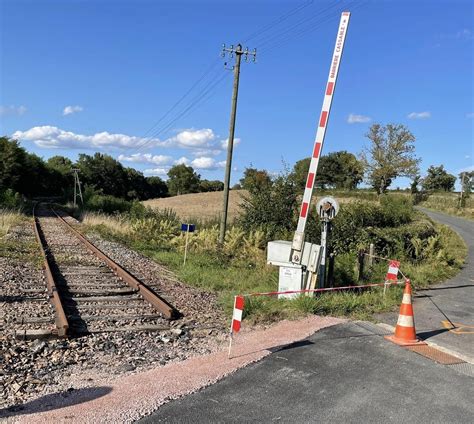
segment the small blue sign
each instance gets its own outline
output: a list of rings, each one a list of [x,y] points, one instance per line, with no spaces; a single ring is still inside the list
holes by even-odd
[[[181,223],[181,231],[188,232],[194,232],[195,230],[195,224],[187,224],[183,223],[182,225]]]

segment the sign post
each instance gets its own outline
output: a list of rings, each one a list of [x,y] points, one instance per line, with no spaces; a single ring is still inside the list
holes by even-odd
[[[316,209],[322,222],[321,242],[322,252],[321,262],[319,270],[319,277],[318,288],[325,288],[326,272],[327,245],[327,236],[330,229],[330,222],[337,214],[339,210],[339,205],[337,201],[332,197],[324,197],[319,200],[316,206]]]
[[[184,258],[183,267],[186,263],[187,255],[188,243],[188,239],[190,231],[191,233],[195,231],[195,224],[190,224],[184,223],[182,224],[181,225],[181,231],[182,231],[186,232],[185,241],[185,247]]]

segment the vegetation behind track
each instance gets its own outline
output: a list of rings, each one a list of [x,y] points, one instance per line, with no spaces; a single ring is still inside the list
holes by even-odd
[[[189,236],[189,249],[187,263],[183,267],[184,236],[179,230],[180,219],[172,209],[153,210],[137,204],[129,212],[112,216],[87,212],[81,218],[88,231],[97,231],[104,237],[122,242],[172,269],[183,282],[218,293],[221,305],[230,317],[234,294],[277,290],[278,286],[278,268],[266,265],[265,248],[267,241],[276,237],[290,239],[295,217],[290,217],[287,229],[275,233],[272,228],[263,226],[251,219],[246,221],[245,214],[229,229],[224,246],[217,249],[218,227],[215,222],[201,222],[197,231]],[[382,282],[387,269],[387,262],[378,260],[359,282],[356,270],[356,252],[361,248],[368,248],[369,243],[375,243],[377,254],[401,260],[401,269],[412,281],[415,287],[423,287],[453,276],[462,265],[467,252],[465,244],[458,235],[447,227],[436,224],[420,212],[415,211],[409,197],[393,195],[372,198],[373,194],[362,192],[352,198],[348,195],[335,222],[332,243],[336,251],[335,286],[358,284],[369,282]],[[400,302],[401,288],[391,287],[384,298],[382,289],[374,289],[360,292],[326,293],[315,297],[303,296],[293,301],[256,297],[248,301],[245,311],[248,318],[256,323],[296,317],[311,313],[347,316],[368,319],[372,314],[395,308]],[[319,242],[320,226],[314,217],[308,226],[308,237],[315,242]],[[279,207],[278,201],[287,202],[287,194],[280,188],[281,199],[277,195],[271,203],[275,209]],[[359,197],[371,197],[370,202],[362,201]]]

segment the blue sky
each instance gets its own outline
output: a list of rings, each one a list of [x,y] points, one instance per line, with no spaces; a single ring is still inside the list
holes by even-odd
[[[175,163],[192,164],[204,178],[222,179],[230,108],[232,72],[224,69],[225,60],[219,57],[222,43],[235,44],[240,41],[258,50],[257,63],[242,63],[236,134],[240,141],[234,151],[233,183],[237,181],[245,167],[250,165],[276,172],[311,153],[340,14],[345,9],[352,12],[351,20],[323,152],[346,150],[357,154],[368,141],[364,136],[371,122],[406,124],[417,138],[416,151],[422,159],[422,174],[429,165],[443,164],[452,173],[473,168],[473,72],[474,6],[471,0],[406,0],[261,1],[41,0],[0,0],[1,54],[0,61],[0,134],[17,136],[26,148],[45,158],[58,154],[76,158],[79,153],[105,152],[150,175],[162,175]],[[204,74],[203,80],[152,131],[148,131],[188,90]],[[207,87],[212,90],[186,114],[179,116]],[[404,187],[409,183],[401,178],[394,185]]]

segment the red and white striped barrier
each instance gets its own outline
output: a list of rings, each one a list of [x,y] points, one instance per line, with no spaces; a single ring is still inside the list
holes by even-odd
[[[395,260],[390,260],[388,270],[386,276],[386,281],[391,281],[395,280],[396,282],[398,275],[400,266],[400,262]]]
[[[285,294],[295,294],[312,293],[336,291],[355,289],[378,287],[389,285],[405,285],[406,280],[402,281],[395,281],[388,283],[377,283],[353,286],[346,286],[329,288],[307,289],[298,290],[280,291],[265,292],[244,294],[244,295],[235,296],[234,304],[233,317],[231,325],[231,334],[240,331],[243,311],[246,297],[271,296]]]
[[[235,332],[235,333],[239,331],[241,327],[242,316],[245,302],[243,296],[235,296],[234,302],[233,317],[231,327],[231,332]]]

